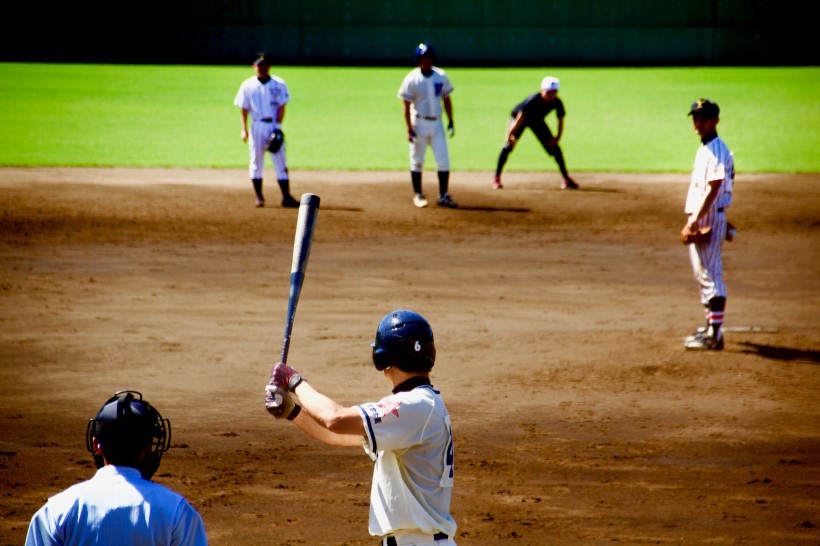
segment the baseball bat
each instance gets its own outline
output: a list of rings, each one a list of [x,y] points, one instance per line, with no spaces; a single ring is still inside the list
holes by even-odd
[[[319,196],[307,193],[302,195],[297,219],[290,279],[290,288],[286,321],[280,359],[281,363],[287,361],[292,331],[297,307],[304,280],[317,218],[320,200]]]

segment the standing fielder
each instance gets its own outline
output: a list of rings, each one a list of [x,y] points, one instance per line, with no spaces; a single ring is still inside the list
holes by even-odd
[[[241,108],[241,137],[244,142],[248,142],[250,155],[249,170],[256,197],[256,206],[262,208],[265,204],[262,181],[265,156],[271,135],[278,130],[283,139],[281,127],[285,113],[285,107],[290,99],[288,88],[284,80],[269,74],[270,60],[261,52],[253,64],[256,74],[242,83],[234,100],[234,105]],[[300,203],[289,194],[289,175],[286,163],[286,147],[283,140],[277,152],[271,151],[271,156],[283,198],[282,207],[298,207]],[[248,115],[252,117],[251,131],[248,130]]]
[[[706,326],[699,329],[685,340],[684,347],[693,350],[722,350],[724,346],[722,327],[726,302],[726,287],[723,280],[722,245],[727,233],[726,209],[731,205],[734,175],[733,155],[724,141],[718,136],[716,128],[719,121],[719,106],[708,99],[699,99],[692,104],[690,112],[695,129],[703,142],[696,154],[684,211],[689,216],[680,234],[683,241],[688,244],[690,258],[694,275],[700,287],[700,299],[705,309]],[[707,233],[699,238],[692,238],[699,233]]]
[[[317,391],[287,364],[279,363],[272,370],[270,382],[266,389],[266,409],[278,419],[287,418],[312,437],[330,445],[361,446],[375,463],[370,499],[369,533],[379,537],[382,546],[453,546],[457,525],[450,512],[454,465],[454,447],[449,414],[438,390],[433,387],[429,377],[436,355],[432,329],[424,317],[410,310],[396,310],[385,316],[379,324],[372,350],[373,365],[392,383],[392,394],[376,402],[344,407]],[[301,405],[295,403],[290,393],[295,393]]]
[[[578,185],[570,178],[559,142],[563,134],[564,127],[565,109],[563,102],[557,96],[560,84],[558,79],[553,77],[546,77],[542,80],[540,93],[533,94],[516,106],[512,111],[504,145],[498,159],[493,185],[493,189],[502,189],[501,174],[509,156],[526,128],[530,128],[546,152],[554,158],[563,177],[561,189],[579,189]],[[558,122],[556,135],[554,137],[545,121],[545,117],[555,109]]]
[[[432,148],[437,163],[439,187],[438,205],[453,208],[458,206],[448,193],[450,168],[448,150],[442,118],[442,104],[449,120],[447,131],[451,137],[455,136],[451,95],[453,87],[443,69],[433,66],[436,59],[435,49],[430,45],[421,42],[416,49],[415,56],[418,67],[410,72],[404,79],[398,92],[398,97],[404,101],[404,115],[409,143],[411,179],[414,194],[414,205],[423,209],[428,203],[422,189],[422,173],[426,149],[428,145]]]

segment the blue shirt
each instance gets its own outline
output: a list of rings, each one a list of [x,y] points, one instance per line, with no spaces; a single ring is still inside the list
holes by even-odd
[[[159,484],[143,479],[136,468],[108,465],[99,469],[92,479],[74,485],[52,497],[32,517],[26,540],[26,546],[54,545],[71,545],[208,546],[202,518],[183,496]]]

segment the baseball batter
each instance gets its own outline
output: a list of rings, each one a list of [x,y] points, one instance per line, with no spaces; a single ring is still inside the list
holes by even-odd
[[[153,483],[151,478],[159,466],[162,455],[170,445],[170,423],[136,391],[121,391],[104,403],[97,416],[87,424],[86,446],[93,456],[98,469],[93,478],[77,484],[54,496],[33,515],[28,531],[25,546],[83,546],[93,544],[207,546],[207,538],[202,518],[183,496],[159,484]]]
[[[378,401],[344,407],[317,391],[293,368],[280,362],[272,370],[270,382],[266,388],[266,409],[279,419],[287,418],[312,437],[331,445],[361,446],[375,463],[370,498],[369,532],[385,546],[438,546],[453,545],[457,524],[449,512],[454,476],[454,446],[450,417],[439,391],[432,385],[429,377],[436,355],[432,329],[425,318],[411,310],[395,310],[380,321],[372,348],[373,365],[392,383],[392,393]],[[299,403],[295,402],[290,393],[296,393]]]
[[[563,102],[557,96],[560,85],[559,79],[552,77],[546,77],[542,80],[540,93],[533,94],[516,106],[512,111],[507,131],[505,143],[499,155],[493,185],[493,189],[502,189],[501,174],[509,156],[526,128],[530,128],[535,135],[546,152],[555,159],[563,178],[561,189],[579,189],[578,185],[570,178],[559,142],[564,132],[564,120],[566,113]],[[557,131],[554,137],[545,121],[546,116],[552,111],[556,111],[557,121]]]
[[[234,100],[234,105],[241,108],[241,139],[248,143],[250,156],[249,171],[256,196],[256,207],[264,207],[263,182],[264,161],[271,135],[277,130],[281,131],[286,105],[290,100],[289,90],[284,80],[278,77],[270,75],[270,59],[262,52],[253,63],[256,75],[244,81],[241,85]],[[298,207],[300,203],[291,196],[289,186],[289,175],[286,163],[286,147],[283,141],[277,151],[270,152],[282,195],[282,207]],[[249,131],[248,127],[248,117],[253,118]]]
[[[442,104],[449,120],[447,130],[451,138],[455,135],[452,102],[450,95],[454,90],[445,71],[433,65],[436,59],[435,49],[430,44],[420,43],[416,49],[415,56],[418,67],[410,72],[404,79],[398,91],[398,97],[404,101],[404,117],[409,142],[411,181],[414,193],[414,205],[423,209],[428,203],[422,189],[422,173],[426,150],[429,145],[432,149],[437,163],[439,187],[438,206],[454,208],[458,206],[448,193],[450,169],[448,149],[442,118]]]
[[[700,290],[700,300],[705,309],[706,325],[687,338],[684,343],[685,347],[692,350],[722,350],[724,346],[723,325],[726,302],[726,288],[723,278],[722,245],[727,233],[726,209],[731,205],[734,176],[734,164],[733,155],[726,144],[718,135],[716,127],[719,122],[719,106],[708,99],[699,99],[692,104],[689,114],[702,143],[696,154],[685,205],[687,220],[681,231],[681,239],[688,244],[691,265]],[[707,233],[692,242],[692,236],[699,233]]]

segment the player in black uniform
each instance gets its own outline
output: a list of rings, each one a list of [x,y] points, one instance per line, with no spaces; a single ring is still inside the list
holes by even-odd
[[[493,184],[494,190],[503,188],[500,177],[505,164],[515,145],[527,127],[532,130],[547,153],[555,159],[563,177],[561,188],[566,189],[578,189],[578,185],[569,177],[562,152],[558,144],[563,132],[565,109],[563,103],[557,96],[559,85],[558,79],[551,77],[545,77],[542,82],[540,93],[533,94],[513,109],[512,117],[507,134],[507,140],[499,156]],[[553,136],[545,121],[545,117],[554,109],[558,120],[557,134]]]

